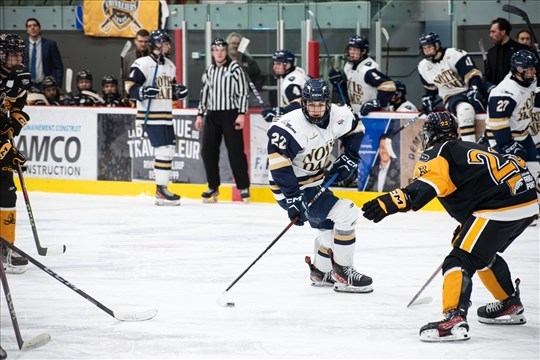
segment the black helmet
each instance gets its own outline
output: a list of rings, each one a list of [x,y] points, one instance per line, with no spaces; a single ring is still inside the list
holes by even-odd
[[[458,132],[458,126],[457,121],[454,115],[447,111],[441,112],[434,112],[428,115],[423,126],[423,139],[424,149],[432,146],[436,143],[452,139],[456,139],[459,137]]]
[[[310,123],[323,127],[327,126],[330,114],[331,101],[330,97],[331,97],[329,88],[326,82],[320,78],[313,79],[310,79],[306,82],[302,91],[301,103],[303,114]],[[309,113],[307,107],[307,101],[325,101],[325,111],[322,117],[312,117]]]
[[[519,50],[512,55],[510,63],[511,65],[511,71],[515,74],[519,74],[524,82],[530,85],[531,84],[536,81],[536,77],[534,76],[531,78],[526,78],[526,72],[528,68],[535,68],[538,62],[537,58],[533,54],[533,53],[527,50]]]
[[[227,48],[228,47],[228,43],[223,39],[221,38],[217,38],[212,41],[211,48],[212,49],[216,47],[223,47]]]
[[[117,78],[113,75],[105,75],[102,79],[102,87],[107,84],[112,84],[118,86],[118,82]]]
[[[161,54],[169,58],[174,52],[173,43],[171,38],[168,34],[165,29],[159,29],[151,32],[149,37],[148,42],[151,52],[156,55],[160,55],[153,51],[157,49],[161,53],[161,48],[163,43],[169,43],[171,46],[170,50],[167,53]]]
[[[7,54],[14,52],[21,52],[26,55],[26,46],[23,39],[19,35],[10,33],[11,34],[4,34],[0,35],[0,61],[5,64]],[[22,63],[25,63],[24,59]]]
[[[47,76],[42,80],[41,85],[42,91],[45,89],[54,87],[57,88],[58,88],[58,86],[53,76]]]
[[[396,88],[396,93],[401,93],[403,96],[406,95],[407,91],[405,84],[398,80],[394,80],[394,81]]]
[[[82,70],[78,72],[76,76],[76,80],[78,81],[82,79],[86,79],[91,81],[93,80],[93,76],[91,72],[87,70]]]

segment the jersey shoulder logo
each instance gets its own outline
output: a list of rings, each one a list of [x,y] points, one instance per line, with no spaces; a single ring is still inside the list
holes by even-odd
[[[366,62],[365,66],[369,67],[372,66],[372,62],[370,61],[368,62]]]
[[[288,80],[292,82],[295,80],[295,76],[292,76],[288,77]]]

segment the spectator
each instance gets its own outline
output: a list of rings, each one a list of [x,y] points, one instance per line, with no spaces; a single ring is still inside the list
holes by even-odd
[[[250,183],[247,158],[244,152],[244,142],[243,137],[244,119],[248,104],[248,90],[244,71],[236,60],[232,60],[228,54],[228,45],[226,41],[216,37],[211,46],[212,64],[207,68],[202,77],[202,86],[198,114],[195,125],[195,130],[200,130],[203,126],[203,116],[206,110],[206,118],[204,122],[204,130],[202,136],[202,157],[206,173],[209,189],[203,192],[201,196],[205,202],[216,201],[219,194],[220,179],[219,168],[219,156],[222,139],[224,137],[230,164],[236,184],[244,201],[248,203],[250,194],[249,189]]]
[[[132,104],[130,100],[120,95],[118,89],[118,80],[115,76],[111,75],[105,75],[102,79],[102,97],[105,102],[107,107],[132,107]]]
[[[510,61],[512,54],[519,50],[527,50],[528,47],[515,41],[510,38],[510,34],[512,27],[508,20],[501,18],[497,18],[491,22],[490,32],[489,36],[494,44],[495,45],[488,50],[485,68],[485,76],[486,80],[494,85],[498,85],[508,73],[510,69]]]
[[[388,144],[387,140],[389,135],[383,134],[379,140],[379,157],[375,164],[372,168],[369,177],[365,190],[367,191],[386,192],[393,190],[401,185],[400,178],[400,168],[399,161],[394,154],[389,152],[387,148]]]
[[[518,43],[525,45],[529,47],[532,47],[532,40],[531,33],[527,30],[522,30],[519,32],[518,33],[516,38]]]
[[[134,41],[135,47],[130,49],[125,56],[123,60],[123,75],[124,79],[121,80],[125,81],[129,76],[129,71],[133,63],[136,59],[140,58],[149,54],[148,49],[148,40],[150,35],[148,31],[144,29],[140,29],[136,34]]]
[[[235,32],[232,32],[227,36],[226,41],[228,44],[228,51],[229,57],[233,60],[237,60],[247,75],[249,80],[254,84],[256,88],[260,91],[262,87],[263,82],[263,78],[260,69],[258,65],[249,54],[247,50],[245,53],[238,53],[238,48],[243,36]]]
[[[62,84],[64,68],[62,60],[56,41],[48,39],[42,37],[41,32],[41,26],[38,20],[34,18],[29,18],[26,22],[26,28],[29,39],[24,41],[28,51],[28,62],[32,80],[38,86],[46,76],[52,76],[57,84]]]
[[[175,206],[180,205],[180,196],[168,190],[176,145],[176,137],[173,125],[172,109],[174,101],[185,98],[188,92],[185,86],[176,83],[176,68],[173,62],[167,58],[172,56],[174,49],[172,40],[165,30],[160,29],[152,32],[149,37],[149,55],[136,60],[129,71],[130,76],[126,81],[126,88],[132,99],[137,99],[137,113],[136,118],[139,124],[143,122],[143,134],[146,130],[151,144],[154,149],[154,170],[156,185],[155,204],[159,206]]]

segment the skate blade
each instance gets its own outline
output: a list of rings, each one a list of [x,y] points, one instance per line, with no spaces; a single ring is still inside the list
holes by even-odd
[[[526,320],[524,316],[520,315],[513,314],[511,315],[507,315],[499,317],[494,319],[478,318],[478,321],[481,323],[491,325],[521,325],[526,324]]]
[[[250,202],[249,198],[244,198],[241,200],[245,203],[249,203]]]
[[[315,281],[311,280],[311,286],[316,287],[322,288],[323,287],[332,287],[335,285],[331,283]]]
[[[4,269],[6,273],[11,274],[22,274],[26,272],[26,266],[15,266],[4,264],[3,265]]]
[[[216,197],[213,197],[209,198],[204,198],[202,199],[203,203],[216,203],[218,202],[218,198]]]
[[[162,199],[157,199],[156,197],[155,204],[155,205],[160,206],[177,206],[181,205],[180,200],[173,201]]]
[[[470,339],[467,329],[461,327],[454,330],[451,335],[446,336],[442,337],[439,336],[439,331],[436,329],[427,330],[423,331],[420,335],[420,340],[424,342],[440,342],[461,341],[465,341]]]
[[[343,284],[340,284],[336,283],[333,288],[335,292],[346,293],[369,293],[373,292],[373,288],[372,285],[368,285],[360,287]]]

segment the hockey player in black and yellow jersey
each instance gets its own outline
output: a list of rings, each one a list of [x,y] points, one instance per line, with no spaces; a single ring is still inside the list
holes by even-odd
[[[389,215],[410,210],[419,210],[431,200],[437,196],[448,213],[460,223],[452,239],[452,250],[443,262],[443,311],[445,319],[425,325],[420,329],[420,340],[425,341],[448,341],[469,339],[469,327],[466,319],[472,287],[471,279],[475,272],[497,301],[478,308],[478,318],[480,322],[494,324],[524,324],[523,307],[519,297],[519,278],[514,289],[508,266],[500,255],[524,230],[533,220],[539,208],[535,190],[535,181],[524,160],[514,155],[502,155],[483,145],[459,140],[457,120],[450,112],[430,113],[423,128],[424,151],[415,167],[414,181],[404,188],[394,190],[364,204],[363,216],[377,223]]]
[[[15,240],[16,214],[16,189],[13,178],[13,170],[18,164],[22,165],[26,160],[11,143],[11,139],[17,136],[29,120],[29,116],[22,110],[26,103],[27,91],[31,84],[30,74],[23,64],[26,47],[23,40],[16,34],[2,34],[0,38],[0,237],[13,244]],[[7,273],[22,273],[26,271],[27,260],[9,249],[2,247],[2,262]]]

